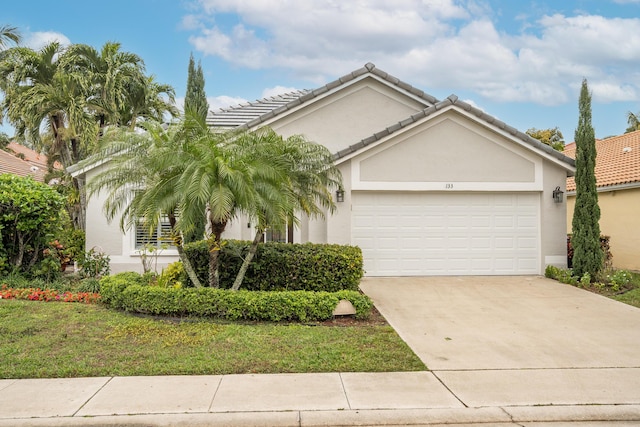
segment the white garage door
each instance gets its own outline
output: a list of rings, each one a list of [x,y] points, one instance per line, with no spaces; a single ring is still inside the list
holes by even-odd
[[[352,242],[363,250],[365,274],[371,276],[454,275],[486,275],[539,274],[539,194],[483,193],[475,194],[459,193],[353,192],[352,205]]]

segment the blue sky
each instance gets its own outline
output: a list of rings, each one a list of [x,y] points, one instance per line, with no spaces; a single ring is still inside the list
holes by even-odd
[[[519,129],[559,127],[568,143],[573,140],[577,119],[577,101],[581,79],[586,77],[593,94],[593,124],[598,138],[625,132],[627,111],[640,112],[640,0],[364,0],[352,1],[314,0],[113,0],[106,2],[63,0],[52,7],[50,2],[33,0],[4,2],[0,25],[18,26],[24,36],[24,44],[36,48],[56,38],[64,43],[84,43],[99,48],[107,41],[120,41],[123,49],[140,55],[146,63],[147,73],[154,74],[159,82],[173,85],[179,98],[184,97],[189,53],[201,61],[206,81],[206,90],[212,109],[295,89],[312,89],[370,63],[441,100],[452,93]],[[12,135],[12,129],[4,126],[0,130]]]

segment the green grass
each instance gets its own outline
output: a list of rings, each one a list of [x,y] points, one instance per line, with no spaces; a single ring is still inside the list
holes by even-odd
[[[427,369],[390,326],[374,322],[348,326],[252,323],[226,323],[197,319],[163,319],[135,316],[110,310],[102,306],[73,303],[54,303],[8,300],[0,300],[0,378],[42,378],[65,377],[260,373],[416,371]]]
[[[640,308],[640,287],[624,293],[624,294],[612,296],[612,298],[618,301]]]

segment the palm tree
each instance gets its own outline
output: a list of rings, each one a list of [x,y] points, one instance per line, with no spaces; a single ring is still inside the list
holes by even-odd
[[[202,117],[187,113],[185,117],[186,131],[184,137],[190,141],[185,147],[183,160],[185,167],[177,187],[183,198],[178,226],[183,231],[189,230],[200,221],[205,212],[210,234],[207,239],[209,250],[209,271],[208,278],[210,287],[219,287],[218,263],[221,246],[221,236],[230,220],[241,212],[252,213],[258,197],[255,182],[267,182],[271,179],[277,180],[278,169],[265,158],[257,156],[248,156],[249,149],[235,132],[218,133],[209,129]],[[259,152],[260,146],[250,148],[255,152]]]
[[[625,133],[629,133],[638,130],[640,130],[640,113],[636,114],[631,113],[633,112],[628,112],[627,119],[628,127],[625,132]]]
[[[21,37],[20,33],[17,28],[9,25],[0,26],[0,51],[4,50],[10,42],[17,44],[21,43]]]
[[[124,129],[114,129],[107,132],[103,139],[103,145],[98,153],[82,163],[87,164],[96,162],[109,161],[109,166],[93,178],[88,187],[90,196],[102,191],[108,192],[103,209],[109,222],[120,214],[120,226],[123,231],[133,226],[139,225],[140,220],[151,229],[155,228],[164,214],[168,217],[171,228],[172,239],[189,277],[197,288],[202,285],[184,251],[182,233],[178,228],[177,220],[182,201],[176,186],[184,168],[180,154],[184,142],[182,125],[178,123],[165,128],[160,122],[148,121],[142,123],[143,133],[134,132]]]
[[[141,76],[138,78],[128,80],[125,85],[125,102],[120,110],[119,116],[120,120],[119,123],[123,126],[128,126],[132,130],[136,128],[140,119],[145,120],[151,120],[162,122],[166,120],[168,115],[173,118],[178,116],[179,112],[175,105],[175,92],[172,86],[164,84],[158,83],[153,76]]]
[[[120,50],[120,43],[114,42],[106,42],[99,51],[91,46],[83,44],[77,44],[70,46],[64,58],[62,66],[65,72],[75,73],[79,72],[86,74],[91,86],[90,91],[93,103],[97,108],[97,117],[101,128],[107,125],[119,122],[119,112],[126,102],[128,83],[133,80],[142,80],[144,75],[144,62],[138,55]]]
[[[58,42],[52,42],[38,51],[22,47],[18,47],[7,50],[0,64],[0,88],[4,93],[2,104],[2,115],[7,118],[15,128],[18,137],[25,137],[38,148],[43,149],[52,157],[58,157],[65,168],[80,161],[89,153],[97,138],[97,129],[92,113],[97,108],[89,94],[91,87],[86,75],[80,72],[68,73],[60,69],[66,53]],[[84,180],[74,177],[73,186],[78,195],[79,206],[72,211],[75,228],[84,229],[85,202],[84,197]],[[50,133],[51,138],[42,137]]]
[[[299,224],[299,215],[304,214],[309,217],[325,217],[325,211],[333,212],[335,208],[331,189],[341,187],[341,174],[333,163],[333,155],[326,147],[309,141],[299,134],[285,139],[270,128],[264,128],[254,132],[247,132],[239,137],[247,141],[242,144],[251,147],[259,147],[259,150],[252,150],[252,155],[259,156],[278,169],[277,180],[271,178],[263,182],[259,177],[253,178],[257,193],[256,204],[250,215],[256,223],[256,234],[232,287],[232,290],[239,290],[250,263],[254,257],[265,230],[269,227],[280,231],[290,223],[294,225]]]

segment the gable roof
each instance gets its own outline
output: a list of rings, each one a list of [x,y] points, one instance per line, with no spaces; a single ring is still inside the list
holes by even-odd
[[[19,158],[12,154],[3,150],[0,150],[0,173],[6,173],[21,176],[31,176],[37,181],[44,182],[44,177],[47,169],[39,167]]]
[[[598,188],[608,189],[623,185],[626,186],[640,186],[640,130],[633,132],[601,140],[596,140],[596,161],[595,166],[596,184]],[[573,142],[566,145],[564,151],[566,155],[575,158],[576,144]],[[576,191],[576,186],[574,177],[567,179],[567,191]]]
[[[207,118],[207,125],[215,127],[234,127],[240,129],[249,129],[314,99],[337,88],[368,74],[375,76],[390,85],[422,100],[428,105],[432,105],[438,102],[436,98],[389,74],[379,69],[372,63],[367,63],[365,66],[339,78],[315,90],[304,90],[296,91],[275,97],[266,98],[216,111],[210,112]]]
[[[334,158],[338,160],[356,153],[381,139],[436,113],[445,108],[454,107],[465,113],[474,117],[486,126],[505,133],[516,138],[532,149],[540,151],[550,158],[563,164],[567,169],[569,174],[573,174],[574,160],[549,146],[510,126],[470,104],[459,100],[454,94],[441,101],[379,69],[372,63],[368,63],[364,66],[317,89],[292,92],[277,97],[267,98],[253,102],[232,107],[215,112],[211,112],[207,118],[207,123],[214,127],[234,127],[238,129],[249,129],[257,126],[328,92],[368,74],[376,76],[384,82],[424,101],[427,107],[404,120],[394,124],[336,153]]]
[[[342,158],[361,150],[369,145],[373,144],[377,141],[427,117],[431,116],[444,109],[454,107],[461,111],[473,116],[488,127],[500,130],[518,139],[527,145],[543,152],[552,158],[557,160],[565,164],[571,168],[575,167],[575,160],[530,136],[505,123],[464,101],[460,101],[456,95],[451,95],[444,100],[415,114],[404,120],[384,129],[365,139],[335,154],[336,159]]]

